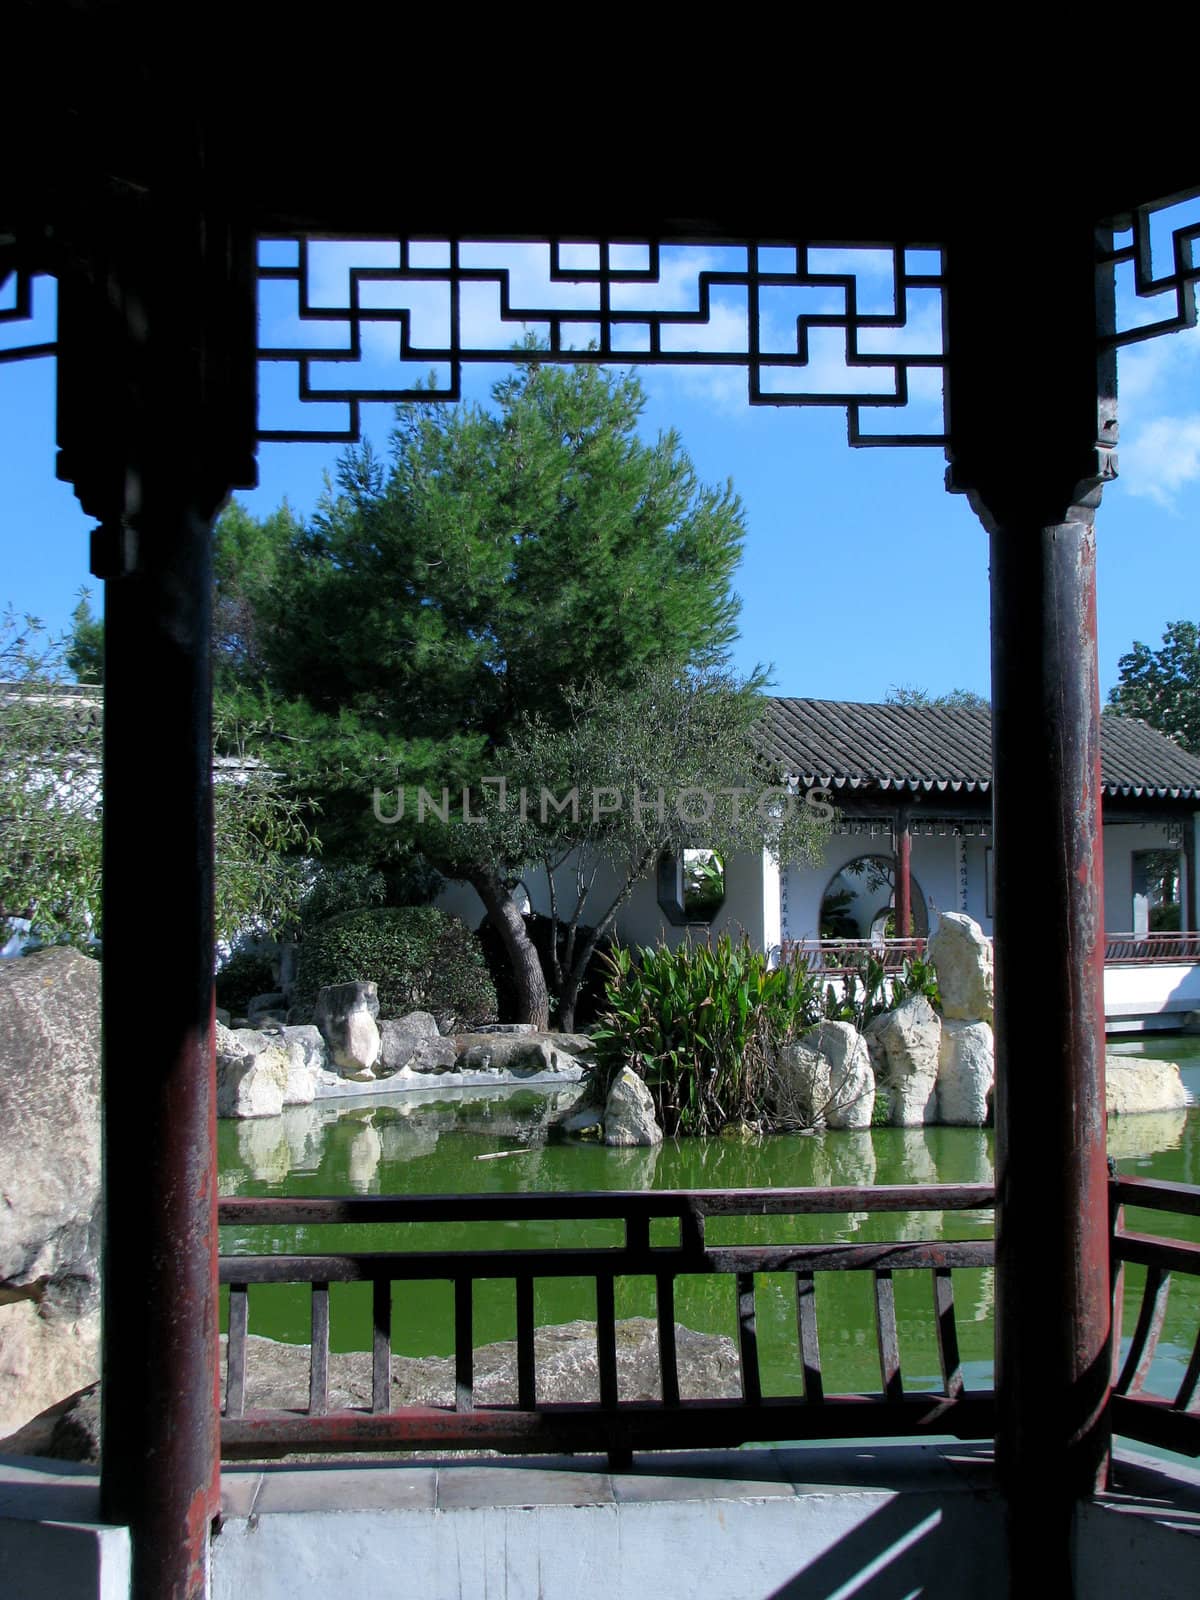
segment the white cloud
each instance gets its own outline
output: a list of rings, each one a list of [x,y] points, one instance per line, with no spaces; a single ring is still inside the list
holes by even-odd
[[[1177,417],[1160,416],[1145,424],[1126,442],[1122,442],[1119,457],[1120,480],[1132,494],[1150,499],[1169,510],[1174,510],[1177,493],[1186,486],[1200,480],[1200,412]]]

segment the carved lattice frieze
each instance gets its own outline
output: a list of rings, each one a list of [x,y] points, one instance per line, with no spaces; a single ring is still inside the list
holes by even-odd
[[[1123,346],[1196,325],[1196,284],[1200,276],[1200,193],[1141,206],[1113,229],[1111,249],[1106,241],[1101,250],[1101,262],[1114,267],[1116,282],[1115,328],[1101,337],[1108,346]]]
[[[14,269],[5,275],[0,270],[0,363],[29,359],[54,354],[57,348],[53,333],[53,314],[43,302],[53,298],[53,283],[49,278]]]
[[[524,341],[535,342],[546,361],[744,368],[750,404],[843,407],[852,444],[942,444],[942,256],[940,250],[909,245],[834,247],[798,242],[695,244],[648,241],[349,240],[277,237],[260,241],[259,285],[260,361],[290,373],[285,386],[274,371],[261,385],[259,431],[262,440],[357,439],[363,403],[459,399],[465,365],[507,364]]]

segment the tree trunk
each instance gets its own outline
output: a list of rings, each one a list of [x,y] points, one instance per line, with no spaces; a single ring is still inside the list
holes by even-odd
[[[536,949],[529,937],[524,920],[511,895],[495,874],[481,869],[472,874],[469,880],[483,902],[489,916],[500,935],[511,964],[518,997],[518,1021],[529,1022],[540,1030],[549,1026],[549,998],[545,977]]]

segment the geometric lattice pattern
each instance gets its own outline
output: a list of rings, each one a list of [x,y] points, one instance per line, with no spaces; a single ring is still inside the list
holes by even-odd
[[[22,271],[16,271],[0,277],[0,362],[11,362],[53,354],[56,349],[56,341],[44,337],[45,329],[36,325],[34,301],[35,275]],[[31,342],[21,343],[21,338],[36,334]],[[23,330],[22,323],[29,325]]]
[[[461,399],[464,365],[512,363],[515,348],[532,339],[546,361],[745,368],[750,405],[845,407],[851,444],[942,445],[942,255],[938,249],[902,245],[833,247],[801,242],[697,244],[620,240],[525,242],[287,237],[259,241],[260,362],[291,369],[285,384],[263,372],[258,436],[265,440],[357,440],[363,403]],[[909,424],[885,431],[865,426],[868,412],[874,420]]]
[[[1132,224],[1113,235],[1113,248],[1101,251],[1101,262],[1111,263],[1117,272],[1118,302],[1118,327],[1101,342],[1120,347],[1197,324],[1196,284],[1200,274],[1196,243],[1200,240],[1200,202],[1196,197],[1178,197],[1138,208],[1132,215]]]

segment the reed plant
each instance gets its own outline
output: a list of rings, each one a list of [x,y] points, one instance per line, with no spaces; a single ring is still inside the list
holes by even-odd
[[[724,933],[714,943],[614,949],[608,957],[607,1008],[593,1034],[596,1060],[591,1083],[597,1097],[605,1096],[614,1077],[630,1066],[650,1087],[665,1134],[710,1134],[738,1121],[762,1128],[768,1124],[778,1049],[821,1019],[821,985],[805,961],[788,961],[773,969],[745,935],[737,942]]]

